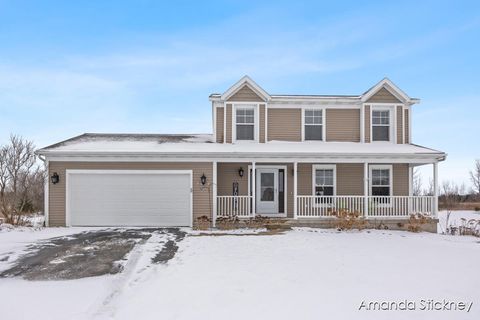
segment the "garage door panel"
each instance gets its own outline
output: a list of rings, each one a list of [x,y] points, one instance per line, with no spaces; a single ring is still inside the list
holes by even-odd
[[[191,226],[191,197],[190,193],[191,177],[189,173],[91,173],[87,172],[81,173],[69,173],[68,180],[68,203],[67,207],[70,225],[75,226]]]

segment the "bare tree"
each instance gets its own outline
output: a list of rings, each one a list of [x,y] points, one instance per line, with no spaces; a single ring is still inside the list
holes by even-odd
[[[461,200],[460,193],[465,191],[465,185],[458,186],[457,184],[452,181],[443,181],[441,185],[440,196],[441,201],[442,199],[442,207],[447,211],[445,226],[446,230],[443,230],[444,233],[451,233],[452,229],[449,223],[449,219],[452,211]]]
[[[429,181],[427,186],[424,190],[423,188],[423,195],[428,196],[433,196],[434,194],[434,184],[433,179],[429,179]]]
[[[422,191],[422,177],[420,172],[418,168],[415,168],[413,172],[413,194],[414,196],[418,196],[421,195]]]
[[[34,146],[33,142],[26,140],[19,136],[12,135],[7,145],[1,147],[0,156],[0,212],[5,218],[7,223],[18,224],[22,221],[22,215],[36,209],[32,202],[35,197],[31,196],[33,191],[38,188],[39,183],[43,184],[44,173],[42,168],[38,167],[34,153]]]
[[[476,159],[475,162],[475,167],[473,171],[470,171],[470,176],[473,186],[473,190],[478,194],[476,195],[480,195],[480,159]]]

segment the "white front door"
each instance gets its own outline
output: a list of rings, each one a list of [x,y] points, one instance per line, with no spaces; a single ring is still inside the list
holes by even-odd
[[[278,214],[278,169],[257,169],[256,182],[256,195],[257,213],[270,214]]]

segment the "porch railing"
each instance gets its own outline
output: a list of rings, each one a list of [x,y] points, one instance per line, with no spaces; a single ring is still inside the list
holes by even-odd
[[[412,214],[419,214],[433,216],[434,214],[434,201],[435,197],[431,196],[369,196],[368,216],[373,217],[391,218],[400,217],[408,217]]]
[[[340,210],[345,210],[358,213],[362,216],[369,218],[406,218],[413,214],[420,214],[435,217],[435,197],[431,196],[370,196],[366,197],[362,196],[297,196],[297,217],[302,218],[311,218],[334,217],[336,212]],[[365,199],[367,199],[367,205],[365,205]]]
[[[251,208],[252,204],[252,196],[217,196],[217,217],[229,217],[236,216],[240,218],[247,218],[253,216]]]
[[[344,209],[349,211],[353,211],[357,212],[361,215],[363,215],[364,207],[364,196],[297,196],[297,216],[300,217],[316,218],[321,217],[332,217],[336,211]]]
[[[296,197],[297,205],[297,218],[322,218],[335,217],[335,213],[341,210],[345,210],[356,213],[367,218],[407,218],[412,214],[420,214],[435,217],[435,196],[370,196],[366,197],[362,196],[305,196],[301,195]],[[252,196],[217,196],[217,217],[229,217],[236,216],[240,218],[246,218],[253,217],[252,208]]]

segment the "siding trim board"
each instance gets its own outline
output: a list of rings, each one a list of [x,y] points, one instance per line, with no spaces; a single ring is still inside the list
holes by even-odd
[[[216,117],[215,121],[216,125],[215,135],[215,139],[217,143],[224,143],[225,141],[225,108],[223,107],[216,107],[215,110]]]

